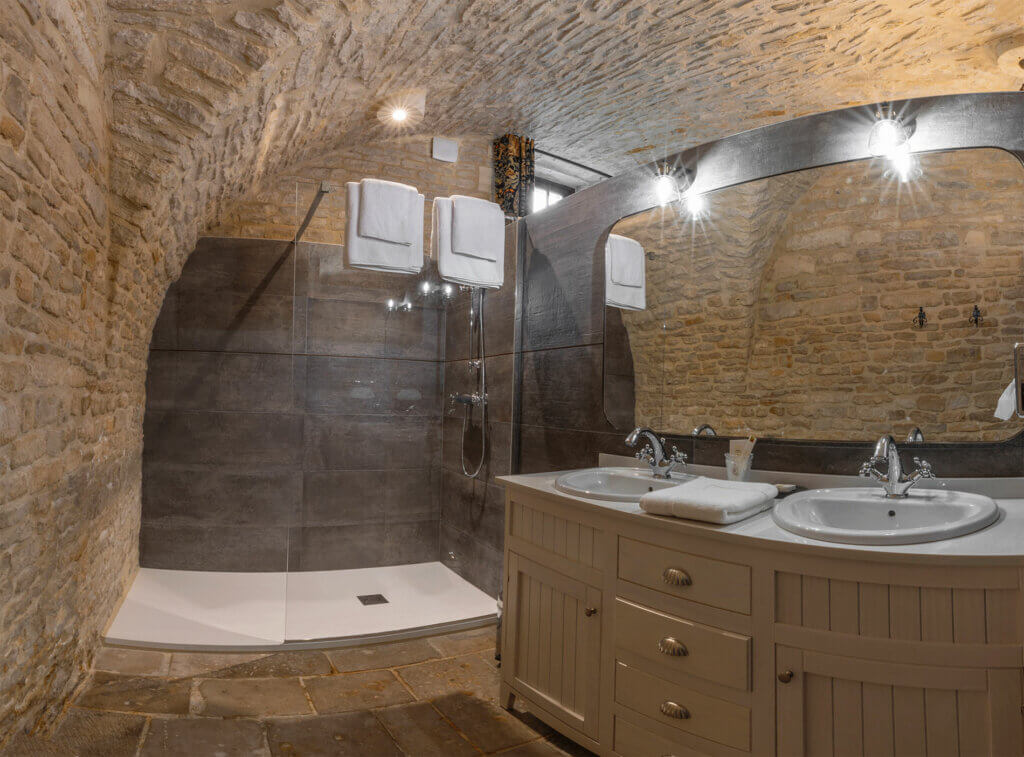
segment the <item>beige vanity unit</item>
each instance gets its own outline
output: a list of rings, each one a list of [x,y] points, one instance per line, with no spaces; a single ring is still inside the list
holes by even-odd
[[[781,530],[767,513],[723,527],[647,515],[634,504],[594,501],[561,493],[553,487],[556,473],[506,476],[505,603],[502,650],[502,701],[506,707],[519,697],[546,723],[598,754],[643,757],[698,755],[1019,755],[1023,754],[1021,569],[1024,564],[1024,501],[1001,500],[1002,520],[981,532],[943,542],[889,547],[861,547],[812,541]]]

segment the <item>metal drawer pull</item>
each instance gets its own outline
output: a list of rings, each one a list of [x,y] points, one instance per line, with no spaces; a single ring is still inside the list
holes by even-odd
[[[597,608],[593,607],[587,607],[583,610],[586,617],[590,617],[594,615],[598,612]]]
[[[779,673],[777,677],[778,681],[784,684],[789,683],[793,679],[794,675],[793,671],[788,669],[784,671]]]
[[[677,568],[670,567],[665,569],[662,575],[663,581],[667,584],[675,586],[688,586],[692,585],[692,580],[689,574],[684,570]]]
[[[661,653],[671,656],[679,656],[683,657],[688,656],[688,649],[685,644],[673,637],[669,636],[661,639],[658,643],[658,648]]]
[[[664,716],[680,719],[690,719],[690,713],[687,708],[672,701],[665,701],[660,706],[660,711]]]

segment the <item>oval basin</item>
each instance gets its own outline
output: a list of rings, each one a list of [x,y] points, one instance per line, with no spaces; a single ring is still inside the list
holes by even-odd
[[[992,499],[984,495],[944,490],[912,490],[905,499],[887,499],[881,489],[865,488],[824,489],[801,492],[784,499],[775,506],[772,517],[781,528],[796,534],[817,540],[868,545],[906,544],[942,540],[971,533],[992,524],[999,517],[999,509]]]
[[[676,485],[695,478],[695,476],[681,473],[673,473],[670,480],[654,478],[648,469],[624,468],[595,468],[578,470],[564,474],[557,479],[554,485],[559,491],[576,496],[600,500],[637,503],[646,492]]]

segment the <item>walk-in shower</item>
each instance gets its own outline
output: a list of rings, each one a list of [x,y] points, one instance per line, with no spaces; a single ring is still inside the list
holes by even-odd
[[[139,574],[108,634],[109,642],[167,647],[259,649],[362,642],[479,625],[495,618],[498,562],[491,554],[493,510],[501,506],[495,493],[492,436],[483,311],[486,299],[482,289],[458,289],[442,282],[432,259],[415,276],[360,269],[347,265],[342,244],[304,241],[303,230],[326,236],[322,219],[344,218],[344,206],[328,186],[303,185],[292,240],[203,237],[167,296],[151,344],[147,393]],[[499,388],[497,422],[507,424],[510,391]],[[448,411],[464,404],[463,428]],[[511,343],[510,330],[495,332],[500,343]],[[499,383],[509,374],[498,361]],[[499,432],[497,443],[507,445],[507,432]]]

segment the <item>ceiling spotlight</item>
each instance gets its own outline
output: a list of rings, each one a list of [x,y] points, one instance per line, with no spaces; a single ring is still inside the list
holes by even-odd
[[[426,90],[409,90],[394,93],[379,103],[377,114],[378,119],[383,123],[391,127],[415,127],[423,118],[425,111]]]
[[[392,121],[399,122],[403,122],[407,120],[409,114],[407,109],[402,107],[395,107],[391,112],[390,116]]]
[[[696,218],[705,215],[708,209],[708,202],[705,194],[697,192],[687,192],[684,196],[685,206],[690,215]]]
[[[910,149],[908,144],[904,143],[901,147],[894,150],[887,156],[890,166],[884,175],[890,179],[895,178],[904,183],[919,179],[923,174],[919,161]]]
[[[881,118],[874,123],[870,131],[868,139],[868,150],[874,157],[888,157],[907,143],[909,136],[907,130],[899,118]]]
[[[661,174],[656,178],[654,188],[657,201],[659,205],[665,205],[678,199],[679,191],[675,178],[668,174]]]

